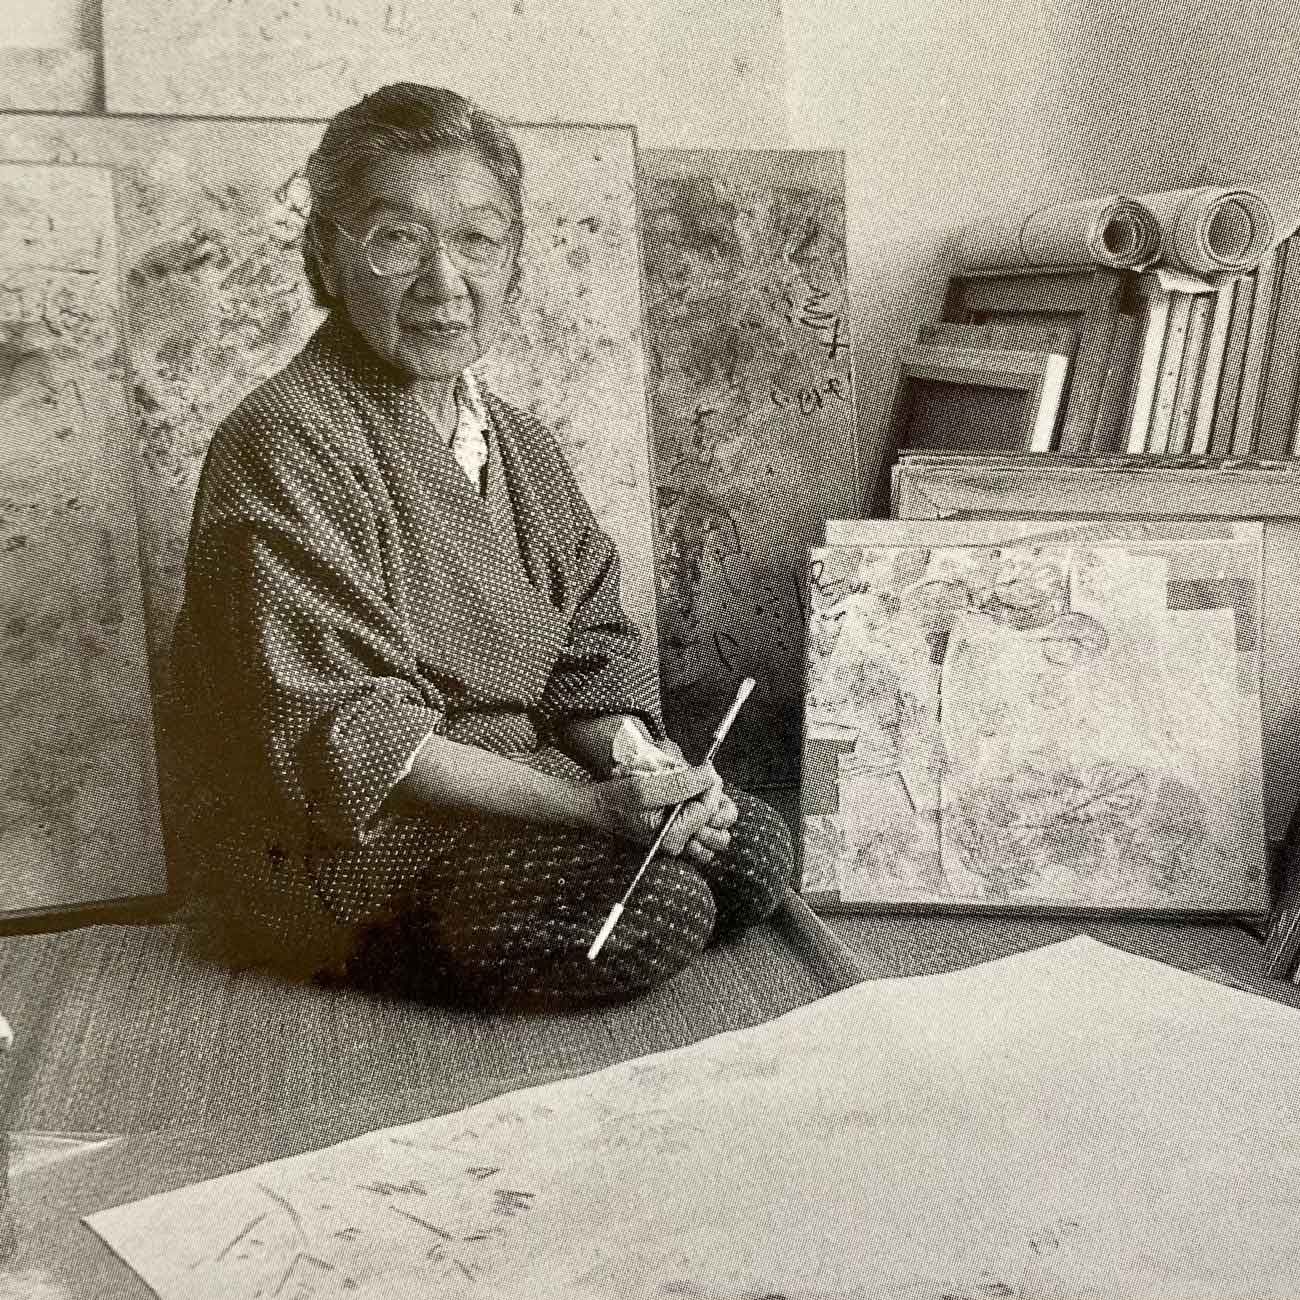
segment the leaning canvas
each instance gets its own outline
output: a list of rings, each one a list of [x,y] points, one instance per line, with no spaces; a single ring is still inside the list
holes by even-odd
[[[133,475],[134,452],[124,379],[112,174],[101,168],[0,163],[0,624],[3,628],[4,670],[0,690],[0,913],[11,916],[70,909],[163,893],[167,885],[160,824]]]
[[[1258,642],[1261,533],[1248,525],[1221,538],[1107,537],[1105,528],[1074,536],[1009,538],[1004,545],[957,545],[938,528],[932,545],[917,544],[915,526],[903,543],[820,547],[811,556],[802,807],[803,888],[816,902],[866,908],[1163,913],[1260,913],[1268,907],[1260,771]]]
[[[1265,828],[1270,844],[1282,840],[1300,795],[1300,747],[1294,742],[1300,723],[1300,591],[1295,575],[1300,569],[1300,459],[1269,464],[1233,462],[1088,457],[1079,459],[919,454],[901,456],[892,480],[894,512],[901,520],[1078,520],[1143,521],[1168,526],[1179,521],[1260,522],[1263,532],[1260,656]]]
[[[649,401],[656,475],[663,686],[668,727],[693,759],[703,753],[742,676],[753,676],[759,684],[754,703],[740,715],[724,756],[727,776],[747,788],[797,783],[805,616],[802,585],[808,547],[819,542],[822,520],[860,509],[849,334],[843,155],[834,151],[742,150],[644,150],[639,157],[647,315]]]
[[[118,175],[116,219],[133,396],[143,573],[151,652],[161,664],[179,602],[191,509],[201,460],[217,424],[250,389],[289,361],[322,319],[305,283],[300,249],[309,202],[300,171],[323,131],[321,122],[0,114],[0,158],[110,166]],[[516,127],[526,172],[523,294],[483,375],[502,396],[538,415],[555,432],[601,525],[620,548],[625,606],[644,634],[647,658],[657,645],[650,463],[645,397],[634,133],[625,127]]]

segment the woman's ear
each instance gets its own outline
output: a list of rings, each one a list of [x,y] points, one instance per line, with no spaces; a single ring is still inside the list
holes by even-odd
[[[338,275],[333,256],[333,250],[321,236],[320,228],[316,221],[312,221],[308,228],[310,244],[310,252],[323,288],[330,299],[338,299]]]

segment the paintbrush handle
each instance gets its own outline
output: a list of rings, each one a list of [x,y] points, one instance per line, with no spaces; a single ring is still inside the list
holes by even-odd
[[[587,953],[588,959],[594,961],[621,916],[632,893],[662,845],[664,840],[689,800],[684,800],[673,807],[664,820],[649,850],[620,901],[614,905]],[[724,742],[739,711],[756,685],[754,678],[746,677],[742,682],[730,707],[714,732],[712,741],[701,766],[711,763]]]
[[[712,762],[725,740],[740,710],[756,686],[755,678],[746,677],[740,685],[731,705],[713,734],[713,739],[703,763]]]

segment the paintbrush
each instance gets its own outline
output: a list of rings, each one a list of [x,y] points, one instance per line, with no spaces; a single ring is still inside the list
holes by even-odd
[[[665,838],[689,800],[674,806],[667,815],[641,865],[620,901],[614,905],[587,953],[588,960],[594,961],[620,918],[631,895],[653,859],[660,849]],[[712,762],[722,745],[740,709],[756,685],[754,678],[746,677],[742,682],[732,703],[713,734],[712,741],[701,765],[706,765]]]

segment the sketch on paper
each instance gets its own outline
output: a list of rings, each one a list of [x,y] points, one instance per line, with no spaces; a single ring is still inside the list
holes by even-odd
[[[743,785],[794,783],[798,773],[807,548],[820,540],[821,521],[858,510],[846,271],[843,156],[832,152],[733,150],[648,150],[640,153],[651,411],[658,510],[663,691],[670,730],[693,758],[706,750],[712,729],[746,674],[758,681],[758,700],[738,721],[725,759],[728,776]]]
[[[130,436],[122,359],[111,172],[93,168],[0,164],[0,554],[0,637],[3,647],[3,728],[0,747],[0,912],[65,908],[164,892],[166,887],[155,771],[153,717],[144,630]]]
[[[1251,912],[1267,907],[1259,749],[1259,543],[1243,536],[1235,540],[1011,540],[1004,546],[839,546],[814,550],[811,568],[803,807],[803,888],[810,894],[857,905]]]
[[[867,982],[757,1027],[293,1157],[102,1212],[88,1222],[162,1299],[373,1300],[400,1294],[622,1300],[937,1300],[959,1297],[1246,1297],[1281,1300],[1300,1288],[1295,1252],[1281,1251],[1300,1190],[1300,1143],[1292,1123],[1300,1031],[1293,1010],[1082,938],[948,975]],[[1205,1134],[1230,1135],[1230,1156]],[[1205,1187],[1223,1187],[1206,1215]]]
[[[118,221],[139,458],[140,523],[151,652],[161,665],[179,604],[193,495],[203,455],[219,421],[258,383],[287,364],[321,320],[306,286],[300,248],[308,208],[301,170],[324,128],[320,122],[179,120],[38,115],[0,116],[0,156],[110,166],[118,173]],[[654,563],[633,139],[629,128],[519,127],[516,132],[527,171],[523,296],[483,374],[504,397],[533,411],[555,432],[601,525],[617,543],[623,562],[625,602],[653,655],[656,642]]]

